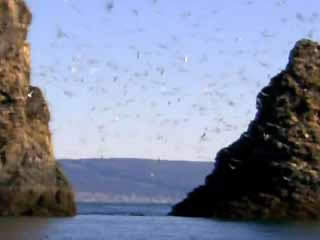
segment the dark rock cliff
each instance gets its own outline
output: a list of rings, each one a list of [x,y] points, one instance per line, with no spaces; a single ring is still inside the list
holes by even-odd
[[[257,113],[255,118],[250,124],[247,131],[241,135],[239,139],[229,146],[221,150],[217,155],[213,172],[206,177],[205,184],[193,190],[185,200],[173,207],[171,214],[180,216],[211,217],[242,220],[253,219],[271,220],[290,219],[320,219],[320,44],[307,40],[302,40],[297,42],[289,57],[289,62],[285,70],[271,79],[269,85],[262,89],[257,98]]]
[[[31,15],[23,0],[0,0],[0,216],[34,215],[41,216],[70,216],[76,213],[73,193],[67,181],[54,158],[49,127],[50,116],[47,104],[39,88],[30,86],[30,53],[29,46],[26,42],[28,27],[31,21]]]

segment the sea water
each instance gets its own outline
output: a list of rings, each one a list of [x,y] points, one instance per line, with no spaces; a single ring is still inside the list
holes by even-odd
[[[296,240],[320,240],[320,222],[305,223],[293,222],[238,222],[222,221],[198,218],[191,218],[171,217],[166,215],[170,209],[170,205],[134,204],[79,204],[78,208],[79,213],[76,217],[70,218],[0,218],[0,240],[45,240],[49,239],[56,240],[71,240],[75,239],[84,240],[193,240],[230,240],[234,239],[243,240],[263,240],[267,239]]]

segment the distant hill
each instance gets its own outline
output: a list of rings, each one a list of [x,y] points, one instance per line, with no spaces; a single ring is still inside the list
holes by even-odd
[[[208,162],[172,161],[160,160],[121,158],[114,158],[110,159],[81,159],[77,160],[63,159],[58,160],[74,188],[76,195],[77,201],[126,202],[135,203],[139,202],[144,203],[174,203],[182,200],[189,191],[203,182],[204,176],[208,175],[212,170],[213,164]]]

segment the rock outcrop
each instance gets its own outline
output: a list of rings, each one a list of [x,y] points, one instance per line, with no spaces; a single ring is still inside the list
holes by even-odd
[[[289,57],[289,62],[285,70],[271,79],[270,83],[257,95],[257,113],[254,120],[250,124],[246,132],[241,135],[239,139],[229,146],[223,149],[217,154],[213,172],[206,177],[205,184],[197,188],[190,193],[185,200],[173,207],[171,214],[180,216],[209,217],[242,220],[293,220],[307,220],[320,218],[320,44],[307,40],[302,40],[297,42]]]
[[[73,193],[66,179],[62,173],[54,158],[49,127],[50,116],[47,104],[39,88],[30,86],[30,50],[26,40],[29,25],[31,21],[31,15],[23,0],[0,0],[0,216],[18,216],[23,215],[34,216],[73,216],[76,210]]]

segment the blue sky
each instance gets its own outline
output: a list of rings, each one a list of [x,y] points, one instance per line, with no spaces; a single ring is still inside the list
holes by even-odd
[[[260,89],[268,83],[270,78],[284,68],[287,62],[289,51],[297,40],[303,38],[320,39],[319,28],[320,24],[319,1],[281,0],[260,1],[256,0],[235,1],[189,0],[183,1],[157,0],[91,0],[62,0],[50,1],[26,0],[33,13],[33,23],[30,30],[29,38],[32,48],[32,83],[42,88],[48,100],[52,114],[51,126],[56,154],[57,158],[108,157],[138,157],[159,159],[204,161],[213,160],[217,151],[236,140],[255,116],[255,98]]]

